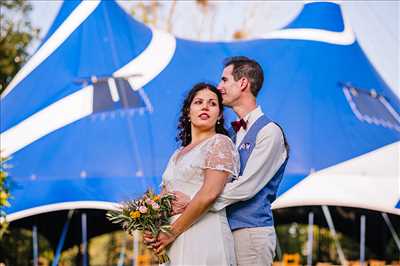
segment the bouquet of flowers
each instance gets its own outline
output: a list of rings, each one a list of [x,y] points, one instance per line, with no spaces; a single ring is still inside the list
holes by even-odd
[[[162,194],[158,195],[154,194],[152,190],[148,190],[142,197],[131,201],[124,202],[119,210],[107,212],[106,217],[113,223],[120,224],[125,231],[132,235],[134,230],[147,231],[152,232],[153,237],[157,237],[159,232],[170,233],[171,228],[169,220],[172,210],[172,205],[171,201],[175,197],[171,194]],[[158,257],[159,263],[166,263],[170,260],[165,251],[163,251]]]

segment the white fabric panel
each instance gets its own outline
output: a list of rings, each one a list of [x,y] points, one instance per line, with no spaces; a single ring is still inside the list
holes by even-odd
[[[400,142],[396,142],[371,152],[323,170],[314,173],[310,175],[279,197],[272,205],[273,209],[297,206],[318,205],[329,205],[355,207],[368,209],[391,213],[400,215],[400,209],[396,209],[395,206],[400,198]]]
[[[170,62],[175,52],[176,46],[176,41],[175,37],[168,33],[156,29],[152,29],[152,38],[150,43],[142,53],[112,75],[115,77],[123,77],[128,78],[128,80],[135,90],[137,90],[143,87],[160,73]]]
[[[116,203],[111,202],[95,201],[72,201],[70,202],[66,202],[46,205],[32,208],[10,214],[6,216],[7,222],[10,222],[27,217],[44,213],[63,210],[82,209],[90,209],[113,210],[117,210],[121,205]]]

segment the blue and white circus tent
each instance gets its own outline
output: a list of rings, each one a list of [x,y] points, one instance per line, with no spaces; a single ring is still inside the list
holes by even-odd
[[[200,42],[181,39],[137,22],[113,1],[65,1],[55,21],[41,46],[15,77],[1,97],[1,143],[2,155],[11,156],[12,167],[9,172],[15,184],[10,208],[6,210],[10,221],[53,211],[73,209],[110,209],[118,202],[141,195],[148,187],[157,188],[168,159],[177,146],[175,139],[178,114],[185,93],[198,81],[218,82],[223,59],[229,56],[244,55],[257,60],[265,70],[266,80],[258,99],[266,114],[285,129],[291,148],[290,160],[274,208],[311,205],[330,205],[362,208],[400,215],[399,174],[400,102],[373,67],[360,47],[352,30],[337,4],[329,3],[307,3],[297,18],[283,29],[268,33],[260,39],[236,42]],[[233,118],[232,112],[227,112],[228,117]]]

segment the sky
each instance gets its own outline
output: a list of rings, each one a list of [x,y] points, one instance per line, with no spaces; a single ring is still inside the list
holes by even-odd
[[[201,7],[194,1],[177,2],[173,9],[170,31],[178,37],[189,39],[208,41],[224,40],[225,41],[232,40],[234,33],[238,31],[245,32],[247,39],[256,38],[270,31],[281,28],[287,24],[300,12],[303,5],[307,1],[237,1],[233,2],[225,1],[209,1],[207,7]],[[400,98],[400,56],[399,52],[400,36],[400,1],[335,1],[341,4],[344,16],[348,17],[359,42],[367,56],[386,82]],[[31,0],[33,7],[31,15],[32,24],[41,29],[41,38],[45,35],[63,2],[59,0]],[[167,20],[172,9],[173,1],[158,1],[158,19],[154,26],[167,31],[168,25]],[[120,0],[117,2],[130,13],[134,8],[136,18],[141,18],[142,10],[149,8],[151,2]],[[30,47],[30,52],[33,53],[39,42]]]

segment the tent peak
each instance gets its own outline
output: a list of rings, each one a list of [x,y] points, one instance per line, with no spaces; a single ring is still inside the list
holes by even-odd
[[[286,39],[299,40],[316,41],[339,45],[352,45],[356,40],[355,35],[347,18],[342,14],[340,6],[338,4],[330,2],[313,2],[305,4],[301,12],[294,20],[281,30],[273,31],[259,37],[266,39]]]
[[[283,29],[308,28],[317,29],[330,31],[337,32],[341,32],[345,29],[344,19],[341,10],[340,5],[335,3],[329,2],[312,2],[304,5],[302,10],[298,16],[290,23]]]

